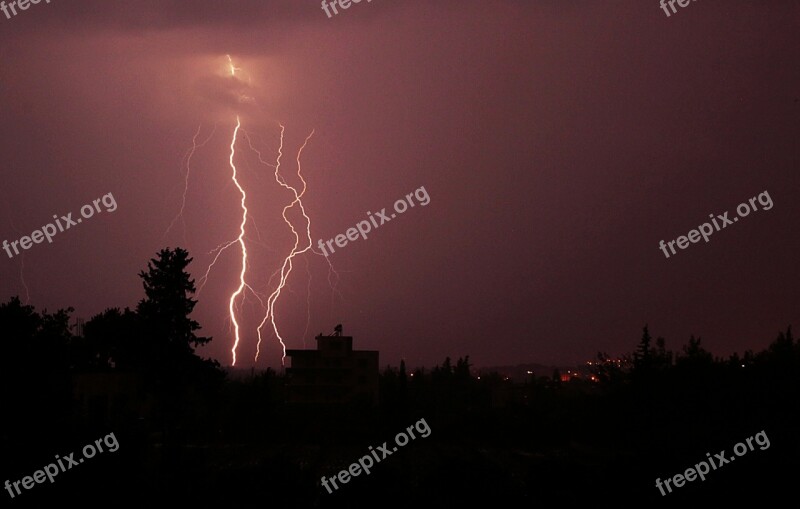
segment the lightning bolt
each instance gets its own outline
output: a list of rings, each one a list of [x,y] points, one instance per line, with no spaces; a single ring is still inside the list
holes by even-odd
[[[280,273],[281,277],[279,284],[268,300],[267,308],[265,316],[258,328],[258,335],[259,339],[255,358],[256,362],[260,354],[260,346],[262,339],[262,329],[269,319],[273,329],[283,348],[282,366],[284,364],[286,347],[275,323],[275,304],[285,286],[289,275],[293,269],[293,259],[298,255],[308,252],[324,257],[328,265],[328,283],[332,290],[331,299],[331,306],[333,310],[337,294],[342,301],[342,296],[337,287],[340,276],[329,259],[324,254],[313,249],[310,231],[311,227],[311,219],[306,213],[302,198],[307,189],[307,183],[302,175],[300,158],[314,132],[310,133],[298,151],[296,159],[298,177],[302,183],[302,190],[298,193],[296,188],[287,184],[280,172],[281,159],[283,155],[283,144],[285,129],[284,125],[280,124],[281,129],[277,160],[274,165],[265,161],[260,152],[251,144],[249,134],[247,137],[250,147],[258,156],[260,162],[275,169],[274,173],[275,179],[281,186],[291,191],[294,195],[294,201],[284,208],[282,214],[284,221],[290,228],[295,237],[295,244],[289,255],[285,258],[282,267],[274,272],[270,277],[267,288],[270,288],[273,278]],[[308,245],[302,249],[298,249],[299,245],[299,236],[292,222],[287,218],[286,214],[294,205],[298,205],[305,221]],[[303,344],[305,349],[305,341],[310,321],[310,307],[311,275],[308,262],[306,258],[306,272],[308,277],[307,290],[307,319],[306,326],[303,336]]]
[[[183,223],[184,243],[186,243],[186,227],[183,215],[185,208],[191,170],[191,160],[196,150],[206,145],[213,136],[216,130],[216,123],[211,133],[205,141],[198,145],[197,140],[202,128],[202,124],[200,124],[192,140],[192,146],[187,152],[182,160],[186,159],[186,171],[184,181],[184,189],[182,197],[182,201],[180,209],[177,215],[173,219],[162,237],[166,237],[179,218]]]
[[[297,177],[302,185],[289,185],[281,172],[281,163],[283,156],[285,126],[280,124],[280,139],[275,164],[265,161],[260,151],[254,146],[250,135],[243,126],[238,114],[230,143],[229,161],[232,182],[239,191],[242,214],[238,235],[235,239],[224,242],[209,252],[213,259],[200,279],[197,293],[201,292],[218,260],[225,251],[238,245],[241,250],[241,266],[237,288],[228,298],[228,314],[233,335],[232,356],[232,366],[236,365],[238,347],[242,339],[242,327],[240,321],[242,310],[248,291],[254,295],[264,309],[264,316],[257,328],[258,341],[256,347],[255,362],[259,359],[264,327],[269,323],[283,350],[281,364],[284,366],[287,346],[278,328],[276,317],[276,305],[284,289],[291,291],[286,285],[294,266],[295,258],[308,252],[324,256],[312,248],[311,222],[302,199],[306,192],[308,185],[302,174],[301,161],[302,154],[314,134],[313,129],[305,139],[296,156]],[[250,240],[245,233],[250,222],[262,244],[261,234],[247,207],[248,197],[239,180],[239,170],[236,164],[237,155],[236,148],[242,136],[246,139],[250,148],[258,157],[259,162],[274,169],[273,175],[276,182],[291,193],[292,199],[282,210],[282,217],[294,237],[293,246],[278,269],[273,272],[266,284],[267,291],[274,288],[268,296],[257,293],[248,283],[247,273],[249,266],[247,245]],[[195,152],[210,140],[215,131],[202,143],[196,143],[202,130],[200,125],[192,140],[192,147],[185,156],[187,169],[184,181],[184,192],[180,212],[172,221],[167,232],[173,227],[179,218],[183,218],[188,186],[191,160]],[[303,339],[304,346],[310,323],[311,273],[307,257],[305,266],[308,277],[306,300],[307,317]],[[329,268],[328,281],[332,289],[332,306],[340,276],[326,257]],[[230,55],[226,55],[227,61],[227,74],[232,78],[239,80],[237,74],[243,70],[235,66]],[[301,213],[303,225],[296,225],[290,217],[290,212],[296,208]],[[241,94],[238,102],[252,102],[252,98]],[[300,233],[304,226],[306,232]]]
[[[25,291],[26,298],[25,301],[25,305],[30,305],[30,295],[29,288],[25,280],[25,263],[24,265],[25,254],[23,250],[19,255],[20,265],[20,282]],[[11,218],[12,217],[11,208],[7,196],[3,196],[5,205],[8,212],[9,222],[12,229],[16,232],[18,236],[22,235]]]
[[[20,277],[21,283],[25,291],[26,297],[25,301],[25,305],[30,305],[30,294],[29,289],[25,280],[24,269],[25,269],[24,260],[24,253],[21,253],[20,262]]]
[[[230,54],[226,55],[228,61],[231,74],[232,77],[235,77],[236,70],[237,71],[241,70],[241,68],[235,67],[232,60],[231,56],[229,55]]]
[[[215,265],[220,256],[225,250],[238,242],[235,238],[234,240],[227,242],[222,243],[214,249],[208,252],[207,254],[217,253],[214,258],[207,268],[207,269],[203,276],[200,278],[197,293],[198,297],[202,290],[205,285],[207,281],[211,271]]]
[[[246,206],[246,193],[239,183],[237,177],[237,170],[234,161],[237,137],[241,124],[239,116],[237,114],[237,124],[231,140],[229,162],[232,169],[232,180],[239,191],[241,195],[242,221],[240,225],[240,233],[237,240],[240,245],[242,253],[242,265],[239,278],[240,282],[239,286],[235,292],[230,296],[229,305],[230,318],[234,328],[234,344],[231,350],[232,354],[232,365],[236,365],[236,351],[240,338],[240,327],[236,318],[235,307],[236,300],[242,293],[247,284],[245,280],[245,276],[248,262],[246,245],[244,241],[245,231],[248,215],[248,210]],[[236,71],[231,63],[232,73]]]
[[[307,183],[302,175],[300,159],[303,151],[314,133],[313,129],[298,151],[296,159],[297,167],[297,175],[302,183],[302,190],[298,192],[297,188],[286,183],[280,174],[280,168],[285,127],[281,124],[281,143],[274,175],[276,180],[280,185],[293,193],[295,199],[283,208],[282,217],[291,230],[295,238],[294,245],[282,264],[280,271],[280,280],[277,286],[267,300],[267,308],[265,316],[257,328],[258,340],[255,361],[257,361],[260,354],[260,345],[262,341],[262,330],[269,319],[273,330],[281,345],[283,352],[281,362],[284,366],[286,354],[286,345],[278,329],[275,319],[275,305],[280,295],[293,268],[293,259],[298,255],[305,253],[311,249],[312,243],[310,231],[311,221],[306,212],[301,198],[306,193]],[[305,221],[307,245],[300,249],[300,236],[294,225],[287,216],[287,211],[291,209],[297,204]]]
[[[242,256],[239,280],[239,285],[236,291],[231,294],[229,301],[229,314],[234,334],[234,343],[231,350],[232,356],[232,366],[236,365],[236,350],[240,341],[240,326],[236,316],[236,301],[239,296],[243,297],[239,307],[244,301],[244,289],[249,290],[257,299],[266,310],[265,305],[259,294],[247,283],[245,277],[249,263],[247,249],[245,241],[245,230],[248,220],[249,211],[246,205],[246,194],[237,177],[238,172],[234,162],[235,154],[235,146],[241,125],[240,116],[236,116],[237,124],[231,140],[229,161],[232,171],[232,181],[239,191],[241,195],[242,220],[237,239],[218,248],[218,253],[205,275],[206,281],[208,273],[216,262],[220,254],[226,249],[236,243],[240,244]]]

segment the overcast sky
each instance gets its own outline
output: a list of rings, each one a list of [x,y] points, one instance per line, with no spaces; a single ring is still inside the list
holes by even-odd
[[[98,214],[11,259],[0,250],[0,300],[17,294],[39,308],[75,307],[74,317],[89,318],[108,307],[134,307],[144,294],[137,274],[162,247],[184,246],[194,258],[192,273],[199,281],[219,244],[236,239],[242,212],[228,161],[236,116],[266,161],[276,162],[281,122],[285,128],[282,169],[286,181],[299,185],[295,156],[311,130],[315,130],[300,160],[308,187],[303,203],[311,221],[312,239],[330,239],[424,185],[430,198],[328,257],[341,278],[334,294],[324,256],[300,255],[276,306],[276,324],[290,349],[314,345],[313,336],[342,323],[357,348],[381,350],[380,364],[429,364],[468,354],[476,365],[582,362],[603,350],[616,355],[633,349],[645,323],[675,351],[694,333],[716,355],[765,347],[787,324],[800,324],[798,276],[798,113],[800,4],[790,0],[693,2],[668,18],[655,1],[364,1],[328,19],[318,1],[55,1],[33,5],[9,20],[0,13],[0,239],[14,240],[98,198],[112,192],[119,208]],[[248,283],[262,295],[295,241],[280,213],[293,197],[275,181],[273,168],[260,164],[242,135],[235,160],[251,217],[247,225]],[[241,252],[236,244],[219,256],[193,314],[214,341],[200,353],[230,364],[232,339],[227,306],[241,271]],[[774,203],[666,259],[657,244],[680,237],[715,215],[720,215],[766,190]],[[252,366],[261,306],[250,294],[237,315],[242,327],[238,366]],[[164,235],[182,205],[186,153],[199,127],[202,146],[193,155],[184,216]],[[281,348],[274,336],[267,336],[258,366],[280,366]],[[228,77],[227,53],[241,72]]]

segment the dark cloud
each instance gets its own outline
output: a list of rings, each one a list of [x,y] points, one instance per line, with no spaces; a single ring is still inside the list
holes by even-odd
[[[45,26],[71,29],[135,32],[204,27],[214,27],[222,29],[234,27],[273,26],[285,23],[292,23],[305,20],[314,9],[313,3],[293,1],[248,0],[234,0],[222,2],[209,0],[143,0],[129,1],[84,0],[78,1],[52,0],[50,4],[41,3],[30,8],[13,19],[15,25],[30,28]]]

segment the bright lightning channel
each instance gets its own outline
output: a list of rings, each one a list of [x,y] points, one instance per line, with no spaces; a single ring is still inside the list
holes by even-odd
[[[233,63],[232,59],[230,55],[226,55],[228,61],[231,74],[232,77],[235,77],[236,70],[237,71],[241,70],[241,68],[235,67]]]
[[[240,227],[240,233],[237,240],[241,247],[242,253],[242,266],[239,279],[240,283],[238,288],[231,296],[229,302],[229,311],[234,330],[235,341],[231,351],[232,353],[232,365],[236,365],[236,349],[240,340],[239,324],[236,318],[235,307],[235,301],[242,293],[247,284],[245,280],[245,276],[247,268],[247,249],[244,241],[245,231],[245,226],[247,222],[248,212],[246,205],[246,193],[237,180],[237,170],[234,162],[235,152],[235,146],[237,139],[238,132],[241,126],[240,118],[237,115],[237,124],[233,134],[230,149],[231,149],[229,161],[232,169],[232,180],[239,191],[241,195],[242,221]],[[235,72],[232,65],[232,72]]]
[[[257,350],[255,360],[256,362],[260,354],[260,345],[262,341],[262,330],[269,319],[273,330],[283,349],[281,364],[285,365],[286,346],[275,321],[275,305],[293,268],[293,259],[298,255],[302,254],[311,249],[312,243],[310,231],[311,221],[306,212],[301,198],[306,192],[307,184],[302,175],[300,159],[303,151],[314,133],[313,129],[298,151],[296,159],[297,167],[297,174],[303,184],[300,192],[293,186],[287,184],[280,174],[280,165],[285,127],[281,124],[281,143],[275,171],[275,179],[283,187],[291,191],[294,195],[294,200],[283,208],[282,217],[291,230],[295,238],[294,246],[285,259],[280,270],[280,280],[276,288],[267,300],[267,309],[264,317],[257,330],[258,336]],[[297,204],[305,220],[307,245],[300,250],[300,237],[294,225],[287,217],[287,212]]]
[[[313,249],[310,230],[312,222],[306,212],[302,199],[307,189],[307,183],[302,176],[300,158],[314,132],[309,133],[296,155],[297,175],[303,185],[300,191],[295,187],[287,184],[280,172],[281,159],[283,155],[283,148],[285,128],[281,123],[280,142],[276,164],[271,164],[263,160],[261,153],[254,147],[247,132],[242,128],[240,118],[237,114],[235,128],[231,139],[229,161],[232,172],[232,180],[241,195],[242,220],[240,224],[238,237],[234,240],[223,242],[210,252],[216,254],[199,282],[198,294],[208,280],[210,272],[223,252],[237,243],[241,249],[241,268],[238,288],[230,295],[228,310],[235,340],[231,349],[233,367],[237,360],[236,352],[241,339],[237,310],[241,313],[241,308],[247,289],[257,298],[265,312],[264,317],[257,329],[258,337],[255,360],[259,358],[263,330],[268,320],[283,349],[282,365],[284,365],[286,354],[286,345],[278,329],[275,317],[275,307],[292,271],[294,258],[309,251],[320,256],[324,255]],[[253,221],[246,206],[247,196],[238,179],[238,171],[235,163],[237,142],[240,130],[248,141],[249,146],[258,156],[259,162],[274,168],[275,180],[283,187],[293,193],[294,199],[282,209],[282,217],[294,235],[296,241],[280,268],[271,275],[267,283],[267,288],[271,288],[273,280],[279,275],[279,281],[273,292],[268,296],[266,305],[259,294],[247,283],[248,256],[245,231],[248,221]],[[297,204],[305,222],[305,238],[301,244],[301,237],[292,221],[286,215]],[[195,150],[207,143],[210,138],[198,145],[196,141],[200,131],[199,127],[194,137],[187,161],[186,187],[188,187],[189,163]],[[311,276],[306,258],[306,268],[309,278],[307,292],[307,320],[304,341],[310,321],[310,302]],[[331,279],[334,274],[338,284],[339,276],[326,256],[329,267],[328,281],[334,294],[339,293]],[[230,76],[238,79],[236,73],[243,70],[235,66],[230,55],[226,55]],[[182,215],[186,197],[185,189],[181,211],[170,226]],[[252,102],[252,98],[240,95],[239,102]]]

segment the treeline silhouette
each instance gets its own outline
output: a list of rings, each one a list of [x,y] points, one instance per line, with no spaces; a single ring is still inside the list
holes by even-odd
[[[419,503],[470,507],[517,503],[549,507],[583,504],[618,507],[756,501],[790,491],[800,452],[797,405],[800,394],[800,345],[789,327],[761,351],[715,359],[693,335],[678,352],[669,351],[663,338],[652,339],[647,325],[630,353],[614,357],[600,351],[590,365],[591,376],[562,378],[561,373],[532,373],[523,381],[499,372],[478,372],[466,356],[410,371],[403,361],[380,372],[380,403],[376,406],[293,406],[286,403],[286,376],[275,371],[227,374],[217,362],[199,357],[194,350],[212,339],[196,335],[201,326],[189,317],[196,304],[187,251],[162,249],[140,274],[145,295],[134,309],[108,309],[87,321],[80,336],[70,330],[71,309],[38,312],[15,297],[0,305],[0,332],[3,346],[1,445],[3,479],[18,480],[49,463],[55,454],[67,454],[113,430],[119,439],[121,449],[13,499],[15,505],[37,507],[55,500],[76,499],[91,507],[142,507],[154,500],[208,508],[223,503],[246,507],[363,507],[369,505],[401,507]],[[380,464],[369,476],[358,477],[330,496],[320,485],[319,477],[333,475],[423,416],[431,426],[432,436],[414,442]],[[764,429],[772,447],[751,452],[734,464],[662,497],[654,485],[719,451],[724,450]]]

